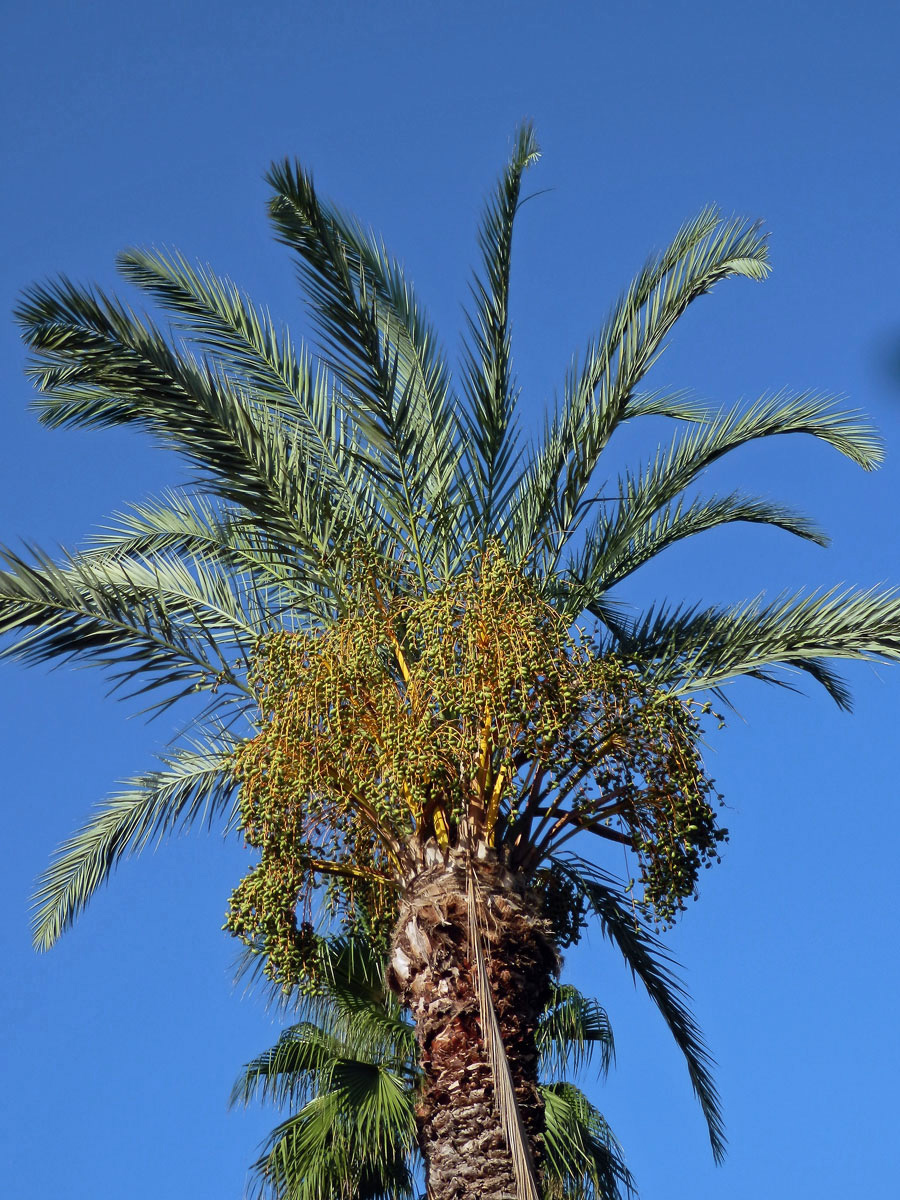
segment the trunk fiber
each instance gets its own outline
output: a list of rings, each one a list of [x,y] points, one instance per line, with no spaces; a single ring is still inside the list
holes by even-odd
[[[414,1016],[425,1083],[417,1116],[420,1148],[426,1161],[428,1200],[518,1200],[512,1155],[501,1125],[478,1003],[475,950],[471,943],[467,875],[462,865],[441,862],[410,882],[395,933],[389,982]],[[559,964],[535,904],[518,878],[491,860],[475,863],[480,931],[492,997],[531,1156],[538,1176],[543,1156],[544,1107],[537,1085],[536,1027]]]

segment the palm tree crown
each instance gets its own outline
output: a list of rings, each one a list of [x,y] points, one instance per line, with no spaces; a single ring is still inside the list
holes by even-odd
[[[696,298],[733,275],[761,281],[768,271],[765,237],[756,226],[706,209],[680,229],[668,249],[650,259],[566,374],[559,408],[534,446],[520,440],[509,326],[510,251],[524,174],[539,155],[526,125],[485,211],[458,384],[401,268],[372,233],[320,198],[308,173],[289,161],[272,168],[270,213],[279,239],[294,253],[318,338],[316,359],[232,284],[174,254],[129,250],[118,260],[123,276],[166,312],[167,329],[112,296],[62,280],[28,290],[18,311],[39,393],[34,406],[46,426],[135,425],[183,455],[196,471],[195,486],[128,509],[85,548],[59,558],[2,551],[0,622],[7,654],[31,662],[67,657],[94,662],[131,695],[148,694],[154,711],[201,692],[209,703],[157,768],[129,780],[61,849],[38,891],[36,944],[50,947],[126,853],[194,822],[237,819],[262,858],[235,893],[228,922],[291,987],[307,968],[302,908],[323,883],[338,915],[365,914],[390,945],[392,987],[415,1015],[423,1047],[435,968],[470,979],[480,1022],[459,1053],[482,1037],[518,1191],[531,1196],[543,1138],[533,1036],[545,995],[501,991],[497,964],[529,961],[533,977],[551,980],[558,946],[575,939],[589,912],[597,913],[667,1016],[686,1054],[718,1155],[722,1142],[716,1099],[696,1030],[670,991],[640,927],[609,919],[617,900],[610,879],[560,849],[576,833],[624,843],[637,854],[645,907],[667,922],[694,888],[698,869],[716,855],[715,793],[698,753],[700,706],[691,698],[744,675],[774,683],[803,672],[846,708],[850,697],[831,659],[900,657],[900,599],[895,592],[830,590],[718,608],[659,607],[630,613],[614,589],[677,540],[735,521],[768,524],[821,544],[826,538],[807,518],[773,502],[740,493],[700,496],[694,486],[707,466],[747,442],[780,434],[809,433],[868,470],[883,453],[871,425],[821,395],[780,393],[722,412],[641,385],[676,320]],[[622,424],[647,415],[675,421],[674,438],[638,469],[601,481],[601,455]],[[427,1100],[418,1133],[439,1195],[440,1105]],[[464,1067],[424,1055],[427,1078]]]

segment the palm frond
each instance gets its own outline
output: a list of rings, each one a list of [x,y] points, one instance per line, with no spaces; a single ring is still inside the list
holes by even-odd
[[[574,362],[566,377],[562,409],[546,435],[544,445],[526,471],[511,520],[511,537],[524,554],[545,539],[553,549],[547,566],[551,570],[563,547],[578,525],[579,509],[602,452],[616,428],[626,419],[638,385],[657,357],[665,339],[678,318],[693,301],[730,275],[762,280],[768,271],[766,241],[758,226],[736,219],[723,220],[714,209],[706,209],[680,230],[666,252],[650,260],[620,300],[599,337],[589,345],[581,363]],[[645,412],[639,403],[635,415]]]
[[[411,1098],[381,1072],[345,1070],[336,1087],[316,1097],[273,1131],[260,1158],[252,1165],[253,1180],[249,1194],[269,1200],[413,1200],[415,1195],[409,1160],[414,1121]],[[373,1127],[382,1132],[372,1143]]]
[[[174,349],[148,318],[141,319],[117,301],[64,280],[28,291],[16,314],[34,358],[29,371],[42,393],[33,404],[46,426],[101,427],[128,424],[140,427],[198,467],[207,488],[226,502],[240,506],[274,538],[324,559],[343,543],[356,544],[365,525],[351,521],[343,497],[336,497],[327,472],[300,431],[224,372]],[[385,536],[376,506],[369,496],[367,512],[378,536]],[[321,395],[310,402],[324,409],[328,399]]]
[[[404,1019],[399,1003],[386,986],[384,965],[368,938],[357,935],[331,936],[320,943],[320,966],[316,974],[321,984],[301,1002],[301,1010],[326,1028],[333,1022],[354,1044],[365,1048],[365,1052],[391,1064],[395,1070],[402,1071],[401,1064],[411,1062],[415,1056],[415,1028]]]
[[[613,514],[600,516],[587,532],[582,548],[571,557],[563,573],[572,581],[563,607],[574,617],[591,604],[595,605],[608,591],[663,551],[679,541],[730,523],[742,522],[773,526],[820,545],[827,545],[827,538],[812,521],[780,504],[736,493],[722,497],[698,498],[688,503],[681,498],[665,504],[647,517],[629,483],[627,496]]]
[[[189,264],[181,255],[131,249],[117,259],[124,276],[152,294],[179,318],[179,330],[204,352],[213,356],[218,368],[229,377],[237,373],[258,400],[277,415],[278,420],[291,428],[307,456],[315,462],[320,485],[325,480],[336,504],[340,506],[355,537],[364,541],[378,522],[377,489],[373,489],[373,478],[361,469],[356,457],[357,447],[341,418],[341,407],[332,391],[314,374],[305,349],[296,350],[287,329],[277,329],[267,310],[258,311],[230,280],[217,277],[209,268]]]
[[[125,782],[122,790],[98,807],[88,822],[62,845],[54,861],[41,878],[34,899],[34,941],[38,949],[48,950],[71,924],[124,857],[180,829],[207,823],[225,814],[230,806],[235,786],[230,766],[232,745],[228,740],[208,741],[177,749],[163,760],[163,768]]]
[[[545,1108],[545,1143],[547,1163],[545,1171],[545,1200],[619,1200],[636,1196],[635,1182],[625,1163],[621,1146],[603,1117],[578,1088],[568,1083],[555,1083],[541,1087]]]
[[[162,688],[167,693],[157,706],[165,707],[188,693],[216,688],[222,683],[249,695],[245,679],[235,672],[235,660],[247,656],[255,639],[268,625],[268,616],[257,607],[250,589],[240,594],[239,581],[198,560],[189,566],[171,556],[146,562],[72,557],[58,565],[37,550],[31,563],[8,549],[0,549],[0,560],[7,568],[0,572],[0,632],[9,638],[2,655],[30,663],[77,658],[93,663],[109,674],[115,689],[133,684],[136,692]]]
[[[279,540],[271,541],[255,521],[249,520],[242,509],[211,501],[205,496],[171,491],[112,515],[106,527],[92,535],[78,557],[88,563],[106,559],[147,561],[174,556],[182,560],[203,562],[226,574],[231,573],[244,580],[246,589],[251,587],[257,608],[272,622],[308,615],[326,618],[336,610],[331,573],[297,546],[289,553]]]
[[[662,1016],[685,1059],[692,1085],[707,1124],[714,1159],[720,1163],[724,1158],[726,1142],[719,1098],[712,1076],[713,1061],[703,1042],[700,1031],[686,1004],[687,998],[684,988],[671,971],[673,960],[654,936],[639,920],[632,908],[623,901],[621,882],[576,856],[562,855],[551,859],[552,866],[566,877],[585,898],[599,922],[604,935],[618,948],[635,978],[639,980]]]
[[[540,158],[540,152],[532,126],[526,123],[518,130],[510,160],[486,207],[478,234],[483,273],[475,277],[471,288],[473,308],[465,313],[468,335],[464,350],[463,371],[470,411],[468,425],[470,444],[471,479],[473,522],[480,525],[480,541],[493,535],[495,511],[502,505],[503,492],[515,460],[515,439],[511,425],[517,397],[512,371],[509,318],[509,294],[513,225],[519,206],[523,173]]]
[[[605,1077],[615,1059],[614,1039],[607,1014],[597,1001],[585,996],[573,986],[554,983],[550,998],[541,1016],[536,1035],[536,1043],[540,1058],[541,1074],[563,1076],[569,1071],[575,1072],[591,1060],[594,1050],[599,1048],[600,1056],[599,1072]]]
[[[267,178],[275,193],[269,208],[279,239],[298,254],[303,282],[324,341],[326,355],[350,402],[346,407],[362,437],[358,455],[382,481],[382,498],[404,534],[408,550],[424,579],[427,529],[439,544],[446,528],[451,494],[456,486],[461,443],[457,417],[447,390],[448,375],[427,326],[419,315],[398,265],[386,259],[377,243],[319,199],[311,178],[299,165],[287,162],[272,168]]]
[[[824,592],[786,594],[766,605],[760,599],[726,608],[660,608],[649,612],[642,621],[629,630],[622,645],[654,681],[680,695],[718,688],[742,676],[790,685],[784,674],[804,673],[822,685],[842,708],[850,708],[848,689],[824,659],[900,660],[900,592],[873,588],[868,590],[836,589]]]

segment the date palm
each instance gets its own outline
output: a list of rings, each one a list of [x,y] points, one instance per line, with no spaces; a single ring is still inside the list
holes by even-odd
[[[476,1165],[471,1197],[535,1196],[544,1157],[545,1105],[538,1086],[535,1035],[564,947],[595,913],[662,1009],[682,1047],[719,1156],[723,1133],[702,1044],[648,949],[640,912],[671,920],[722,837],[699,751],[699,697],[744,676],[777,683],[809,676],[845,708],[850,697],[831,660],[900,656],[900,600],[894,592],[830,590],[711,609],[662,604],[643,614],[625,607],[619,585],[678,540],[734,521],[767,524],[821,544],[826,538],[805,516],[737,491],[706,497],[694,487],[705,468],[743,444],[780,434],[810,434],[868,470],[881,460],[880,442],[866,420],[813,393],[768,395],[747,406],[712,413],[680,395],[641,388],[678,316],[696,299],[732,275],[760,281],[768,270],[765,238],[756,226],[705,209],[642,269],[566,376],[558,408],[534,446],[520,440],[509,325],[510,246],[524,175],[539,153],[526,126],[486,207],[458,384],[401,268],[375,236],[319,196],[309,174],[289,161],[270,170],[276,236],[295,254],[319,343],[316,359],[227,281],[172,254],[129,250],[119,258],[122,275],[164,310],[165,328],[112,296],[62,280],[30,289],[19,308],[42,423],[52,427],[135,426],[184,456],[196,473],[193,487],[128,509],[86,547],[61,557],[3,551],[0,621],[8,655],[30,662],[71,658],[98,664],[118,687],[159,709],[201,693],[209,702],[159,766],[127,782],[61,849],[38,892],[36,944],[51,946],[126,853],[187,825],[236,817],[260,858],[233,896],[228,927],[267,955],[271,973],[292,987],[308,968],[304,915],[322,886],[338,920],[363,908],[390,944],[390,986],[415,1021],[423,1076],[416,1133],[434,1200],[454,1196],[460,1154]],[[638,469],[604,478],[602,454],[622,424],[648,416],[673,419],[674,436]],[[566,854],[570,838],[625,844],[637,856],[637,915],[623,921],[616,887],[596,866]]]

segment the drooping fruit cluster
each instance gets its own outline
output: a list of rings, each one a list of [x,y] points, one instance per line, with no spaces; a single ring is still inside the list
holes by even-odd
[[[637,668],[577,631],[573,634],[525,574],[510,565],[498,547],[488,547],[448,581],[423,582],[402,569],[386,579],[360,564],[351,583],[355,604],[327,629],[271,634],[259,644],[251,678],[261,704],[258,731],[235,755],[244,835],[262,857],[233,894],[226,927],[266,955],[268,973],[288,985],[302,977],[306,952],[297,922],[310,921],[314,896],[327,900],[333,914],[383,932],[391,927],[398,889],[423,866],[423,846],[491,853],[531,878],[561,839],[581,829],[626,840],[638,857],[644,904],[665,922],[675,916],[722,837],[710,801],[714,793],[698,753],[699,726],[694,707],[656,687]],[[571,904],[555,921],[561,940],[576,940],[584,921]]]

